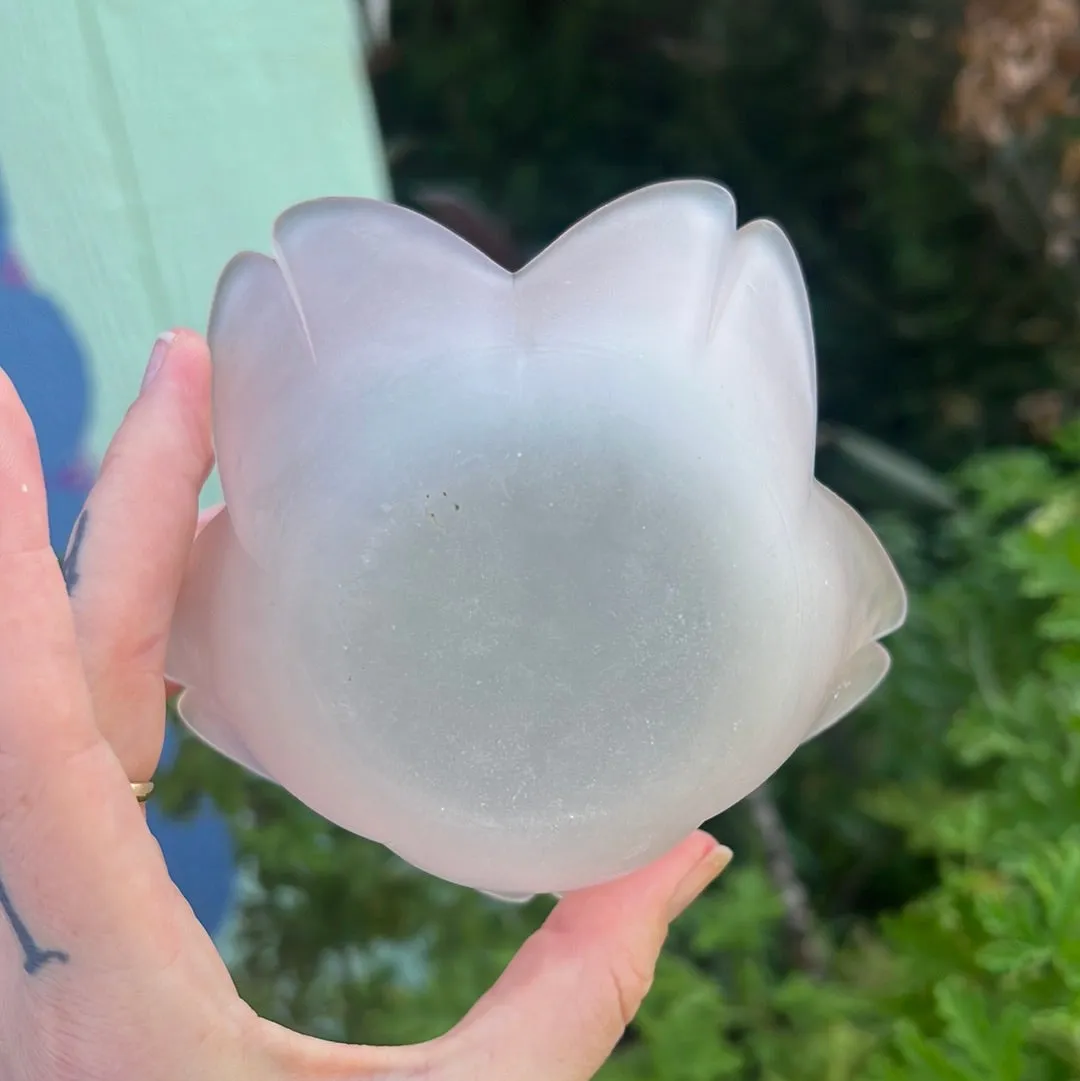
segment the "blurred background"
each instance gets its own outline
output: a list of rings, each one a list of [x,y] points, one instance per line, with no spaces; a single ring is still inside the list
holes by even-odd
[[[102,445],[134,391],[154,334],[174,322],[203,326],[216,272],[238,247],[266,248],[271,218],[290,201],[329,193],[393,197],[438,219],[513,268],[598,204],[651,180],[700,175],[731,187],[743,217],[774,217],[792,236],[807,273],[816,326],[821,395],[818,475],[873,520],[913,593],[910,621],[889,643],[896,665],[884,687],[849,720],[798,752],[774,779],[708,827],[737,853],[734,866],[675,927],[648,1001],[603,1075],[608,1081],[712,1081],[716,1079],[1070,1081],[1080,1072],[1080,426],[1080,0],[307,0],[178,1],[152,13],[115,1],[58,3],[48,18],[0,0],[0,172],[11,192],[0,218],[0,363],[14,374],[54,455],[54,532],[60,548]],[[414,1041],[438,1034],[461,1016],[549,909],[547,900],[512,908],[419,874],[376,846],[343,834],[274,789],[173,733],[155,824],[173,871],[220,942],[244,996],[270,1018],[327,1037],[372,1043]],[[79,62],[43,65],[43,41]],[[70,100],[90,101],[88,117],[72,121]]]

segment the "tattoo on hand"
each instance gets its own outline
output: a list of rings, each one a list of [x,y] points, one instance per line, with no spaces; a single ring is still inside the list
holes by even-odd
[[[9,923],[24,954],[24,970],[31,975],[35,974],[51,961],[66,965],[70,956],[64,951],[42,948],[34,938],[16,908],[1,878],[0,880],[0,908]],[[61,570],[69,596],[79,581],[78,561],[87,526],[87,512],[84,508],[76,521],[66,554],[61,562]]]
[[[88,511],[84,508],[80,513],[76,521],[68,547],[67,551],[61,563],[62,573],[68,594],[72,594],[80,578],[78,564],[81,548],[85,535],[88,518]]]
[[[63,951],[41,948],[30,933],[25,923],[17,912],[2,880],[0,880],[0,907],[7,918],[24,953],[24,970],[32,976],[52,960],[63,965],[69,962],[69,955]]]

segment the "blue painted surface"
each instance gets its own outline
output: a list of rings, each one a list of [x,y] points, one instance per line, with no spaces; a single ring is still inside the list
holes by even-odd
[[[147,804],[147,820],[162,849],[172,878],[205,928],[213,935],[220,929],[229,911],[235,877],[235,861],[230,837],[226,826],[208,799],[203,799],[192,817],[179,820],[165,817],[151,799]],[[166,771],[174,760],[178,749],[177,737],[171,726],[167,731],[161,766],[161,771]]]
[[[50,531],[55,548],[62,549],[89,489],[91,474],[81,461],[81,437],[88,417],[89,399],[86,372],[77,343],[58,308],[49,299],[24,288],[1,285],[0,290],[0,365],[12,380],[34,422],[38,436],[49,499]]]
[[[11,221],[0,178],[0,367],[10,376],[30,414],[38,436],[49,499],[50,531],[54,547],[61,553],[93,481],[93,470],[83,452],[92,406],[90,371],[77,337],[57,303],[34,290],[11,248]],[[228,910],[236,865],[226,824],[206,800],[191,819],[169,820],[151,801],[147,804],[148,822],[161,847],[170,873],[205,928],[212,934],[220,928]],[[168,732],[161,768],[166,770],[176,754],[176,736]]]

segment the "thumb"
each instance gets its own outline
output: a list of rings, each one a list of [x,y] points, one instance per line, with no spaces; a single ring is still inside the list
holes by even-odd
[[[585,1081],[593,1076],[610,1054],[650,988],[656,963],[670,924],[729,863],[732,853],[703,832],[697,832],[666,856],[645,869],[608,884],[570,894],[559,903],[541,929],[529,939],[498,982],[457,1027],[441,1039],[439,1081],[497,1077],[502,1081]]]

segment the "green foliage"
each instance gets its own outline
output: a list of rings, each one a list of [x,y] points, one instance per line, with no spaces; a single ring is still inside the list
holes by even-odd
[[[880,792],[872,803],[878,814],[903,827],[911,842],[932,853],[940,867],[940,884],[883,924],[882,933],[897,961],[889,996],[897,1020],[889,1045],[877,1055],[867,1077],[951,1079],[1073,1079],[1080,1070],[1080,623],[1080,497],[1075,458],[1055,470],[1048,456],[1012,451],[982,458],[965,474],[980,502],[955,531],[974,547],[981,539],[989,545],[980,558],[996,563],[1010,575],[1018,624],[1001,644],[1028,639],[1038,647],[1022,666],[973,665],[973,692],[946,732],[946,746],[964,772],[932,797],[899,788]],[[997,523],[1020,514],[1020,521],[998,532]]]

